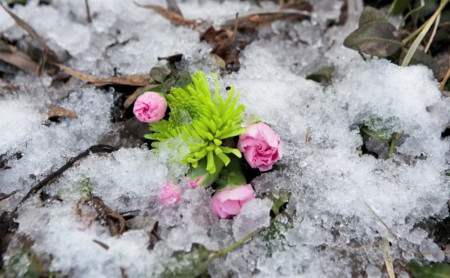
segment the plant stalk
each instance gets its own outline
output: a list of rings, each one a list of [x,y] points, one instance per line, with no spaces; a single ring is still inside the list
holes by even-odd
[[[266,227],[262,227],[257,229],[243,238],[224,248],[212,254],[214,254],[209,259],[209,261],[211,261],[217,258],[221,257],[225,255],[230,251],[246,242],[248,240],[252,238],[258,234],[265,229],[266,229]]]
[[[440,4],[435,13],[420,27],[424,26],[422,30],[412,44],[405,57],[401,65],[402,66],[407,66],[411,60],[413,56],[420,44],[423,39],[433,24],[444,8],[447,4],[449,0],[441,0]]]

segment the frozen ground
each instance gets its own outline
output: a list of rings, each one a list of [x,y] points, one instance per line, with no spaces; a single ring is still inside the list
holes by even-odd
[[[23,246],[23,235],[33,243],[31,247],[51,270],[73,277],[120,277],[124,273],[129,277],[157,276],[171,260],[173,251],[190,251],[194,244],[201,244],[212,250],[218,250],[241,238],[255,229],[269,224],[270,201],[265,196],[290,191],[292,195],[284,214],[278,216],[273,226],[227,256],[213,261],[208,270],[211,277],[387,277],[382,244],[384,238],[391,242],[392,261],[398,277],[409,277],[406,265],[411,259],[435,262],[450,260],[421,225],[427,217],[446,218],[449,193],[447,176],[449,141],[440,137],[450,118],[450,103],[440,93],[430,70],[422,66],[402,68],[384,61],[364,62],[357,53],[342,46],[344,37],[355,28],[362,2],[349,0],[349,19],[345,25],[327,28],[326,20],[339,18],[340,1],[314,1],[315,12],[311,20],[296,23],[276,22],[259,30],[258,38],[241,53],[241,70],[221,77],[224,86],[235,85],[248,114],[258,115],[279,134],[284,144],[284,157],[273,171],[263,174],[252,181],[259,198],[245,207],[242,214],[232,220],[218,220],[209,209],[210,191],[190,188],[183,183],[182,201],[173,208],[161,208],[156,201],[157,192],[165,183],[168,176],[183,176],[188,167],[171,162],[171,151],[151,152],[136,138],[124,135],[123,123],[113,121],[112,109],[122,93],[95,89],[75,80],[59,87],[48,87],[45,80],[22,73],[8,80],[21,88],[16,93],[0,88],[0,154],[8,159],[5,169],[0,171],[0,193],[19,192],[0,203],[1,210],[12,210],[32,186],[73,157],[93,145],[105,143],[121,148],[110,154],[93,154],[79,162],[44,191],[52,198],[42,202],[36,195],[18,209],[18,229],[4,257],[5,262]],[[116,0],[112,1],[90,0],[91,11],[95,16],[92,25],[85,24],[85,10],[82,1],[56,1],[47,7],[32,1],[26,6],[15,5],[14,11],[32,26],[60,53],[66,51],[73,57],[67,62],[72,68],[98,76],[113,76],[115,67],[121,74],[144,74],[157,63],[157,58],[183,52],[186,66],[192,71],[219,72],[209,53],[211,46],[200,41],[198,32],[186,27],[177,27],[150,10],[138,8],[130,1]],[[137,216],[129,224],[129,230],[119,237],[111,236],[108,228],[94,221],[89,213],[77,214],[77,203],[83,195],[79,189],[87,177],[95,195],[111,208],[119,212],[137,211]],[[186,18],[204,18],[219,24],[239,14],[277,10],[277,6],[268,2],[259,6],[246,2],[182,1],[179,6]],[[375,130],[386,127],[395,132],[405,132],[391,160],[377,159],[370,155],[359,156],[362,140],[358,126],[363,124]],[[336,67],[336,80],[326,88],[304,77],[314,69],[331,65]],[[11,40],[20,39],[25,34],[4,12],[0,10],[0,31]],[[46,113],[54,105],[77,111],[78,119],[63,119],[58,123],[46,121]],[[160,239],[156,240],[151,233],[156,222]]]

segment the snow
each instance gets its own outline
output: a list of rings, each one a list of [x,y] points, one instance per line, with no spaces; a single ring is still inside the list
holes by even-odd
[[[248,115],[257,115],[278,133],[284,145],[283,157],[275,169],[252,180],[258,198],[245,205],[240,215],[231,220],[219,220],[209,209],[212,190],[191,189],[183,178],[189,167],[172,161],[188,151],[180,138],[177,151],[161,145],[159,152],[151,150],[139,140],[123,137],[123,124],[113,122],[111,110],[122,93],[94,88],[73,80],[60,87],[50,87],[40,78],[20,73],[8,81],[20,87],[15,94],[0,88],[0,154],[8,158],[8,169],[0,171],[0,193],[18,191],[15,196],[0,202],[1,210],[12,210],[32,186],[92,145],[105,144],[122,147],[111,154],[92,154],[81,160],[45,189],[45,193],[53,197],[46,201],[33,197],[18,209],[18,235],[25,235],[34,242],[32,249],[54,270],[73,277],[121,277],[121,268],[129,278],[160,274],[174,251],[189,251],[199,243],[211,250],[220,250],[258,228],[269,226],[272,202],[266,196],[286,191],[293,193],[285,212],[290,216],[277,215],[273,230],[268,229],[224,257],[214,260],[208,268],[210,276],[265,277],[383,277],[385,270],[381,242],[382,238],[389,239],[394,262],[421,259],[435,262],[449,259],[419,223],[432,216],[441,219],[447,217],[446,205],[449,198],[448,178],[443,174],[448,168],[449,140],[440,138],[450,118],[450,101],[442,97],[431,71],[423,66],[400,67],[383,60],[362,61],[359,54],[342,46],[345,35],[354,30],[361,7],[361,1],[349,1],[350,10],[348,24],[325,30],[326,20],[338,17],[340,5],[326,5],[328,1],[314,1],[315,10],[312,20],[295,23],[277,22],[258,30],[258,38],[244,49],[240,56],[241,68],[239,72],[221,76],[221,84],[235,86]],[[187,27],[177,27],[150,10],[137,7],[131,1],[113,0],[106,5],[100,0],[89,0],[94,23],[86,24],[84,4],[73,1],[56,1],[47,7],[34,1],[25,6],[16,5],[14,11],[37,30],[59,54],[67,50],[71,57],[66,64],[76,69],[97,76],[112,76],[115,68],[122,74],[146,74],[157,62],[157,58],[183,52],[186,66],[192,71],[218,72],[218,68],[209,54],[212,46],[199,41],[199,32]],[[91,219],[81,219],[76,213],[77,204],[83,194],[78,188],[87,177],[93,194],[101,198],[110,208],[119,212],[135,211],[138,215],[123,236],[111,236],[107,227]],[[242,1],[181,1],[180,8],[187,18],[206,18],[218,25],[238,12],[244,14],[277,10],[275,4],[263,2],[261,7]],[[394,132],[405,132],[396,146],[393,159],[378,159],[369,155],[360,156],[359,148],[363,142],[358,126],[363,124],[373,129],[388,128]],[[181,201],[174,206],[166,208],[157,203],[158,192],[169,178],[182,188]],[[305,78],[307,74],[320,67],[333,65],[336,69],[334,82],[326,87]],[[10,40],[18,40],[25,34],[0,9],[0,31]],[[76,119],[61,118],[59,123],[48,122],[46,114],[54,105],[75,111],[80,116]],[[16,235],[5,256],[6,261],[17,251],[20,239]],[[408,277],[403,263],[394,266],[399,277]],[[148,249],[156,223],[159,240]],[[372,141],[375,150],[384,146]],[[107,245],[107,251],[93,239]]]
[[[270,211],[273,205],[271,201],[267,199],[256,199],[243,206],[242,210],[238,216],[234,220],[233,227],[232,227],[235,240],[239,240],[243,238],[247,235],[256,230],[263,227],[269,227],[270,223]]]

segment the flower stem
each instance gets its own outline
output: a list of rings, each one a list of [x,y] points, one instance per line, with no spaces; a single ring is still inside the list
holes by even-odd
[[[221,257],[225,255],[230,251],[246,242],[248,240],[252,238],[258,234],[265,229],[266,229],[266,227],[262,227],[257,229],[243,238],[224,248],[220,250],[213,253],[215,255],[212,255],[209,259],[209,261],[211,261],[217,258]]]
[[[391,5],[385,18],[387,19],[385,20],[389,19],[389,18],[393,11],[395,6],[398,1],[399,0],[394,0]]]

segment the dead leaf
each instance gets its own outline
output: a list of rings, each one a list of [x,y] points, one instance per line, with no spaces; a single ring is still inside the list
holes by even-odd
[[[46,42],[42,37],[38,35],[36,31],[27,23],[6,7],[4,5],[0,0],[0,5],[14,20],[18,25],[22,28],[33,38],[38,41],[38,42],[44,49],[43,55],[41,59],[42,65],[37,67],[37,75],[41,75],[41,69],[43,69],[45,64],[45,62],[47,59],[53,62],[58,60],[56,55],[54,51],[48,46]]]
[[[275,12],[271,13],[259,13],[253,14],[243,17],[239,17],[238,22],[238,29],[250,29],[254,30],[254,29],[268,25],[276,21],[282,20],[285,21],[299,21],[310,18],[310,14],[306,12]],[[229,28],[235,25],[237,19],[235,19],[226,21],[222,27],[227,27]]]
[[[109,208],[99,197],[93,196],[85,197],[81,198],[76,207],[77,214],[81,217],[87,216],[83,212],[83,206],[87,206],[95,209],[96,213],[95,220],[100,222],[100,223],[108,226],[110,231],[111,236],[121,235],[126,230],[125,221],[122,215],[116,211]]]
[[[2,201],[9,198],[10,197],[17,193],[17,191],[13,191],[7,194],[1,193],[0,194],[0,201]]]
[[[240,67],[240,63],[238,58],[239,50],[236,44],[236,40],[237,30],[239,22],[238,14],[236,14],[236,18],[234,22],[234,26],[233,30],[226,40],[224,40],[219,43],[212,49],[211,53],[216,55],[223,59],[225,66],[226,71],[238,71]]]
[[[143,88],[137,88],[132,94],[128,96],[123,105],[126,110],[130,105],[134,103],[134,102],[141,93]]]
[[[211,26],[202,34],[201,35],[201,40],[204,40],[210,43],[212,43],[216,44],[221,43],[229,38],[233,35],[233,30],[227,29],[221,29],[217,30],[212,26]]]
[[[8,45],[9,49],[9,51],[0,51],[0,60],[17,67],[18,68],[24,71],[32,74],[36,74],[38,68],[38,64],[31,59],[28,55],[22,52],[15,47],[11,45]]]
[[[0,88],[3,89],[3,92],[10,91],[15,91],[19,90],[19,87],[12,84],[0,78]]]
[[[56,66],[65,71],[72,76],[76,78],[86,82],[91,83],[96,86],[102,86],[110,84],[116,84],[134,86],[138,86],[140,87],[148,85],[152,82],[150,76],[146,75],[134,75],[119,77],[112,77],[100,78],[83,73],[79,72],[64,65],[55,63]]]
[[[48,119],[50,120],[56,118],[62,117],[73,118],[78,118],[77,112],[60,107],[52,107],[48,113]]]
[[[157,5],[142,5],[133,1],[136,6],[149,9],[151,9],[170,21],[173,24],[180,26],[196,26],[201,24],[205,21],[198,19],[188,19],[184,18],[181,14],[181,11],[173,11],[173,7],[170,7],[167,9]],[[167,1],[169,2],[167,3],[171,2],[173,1]]]
[[[181,16],[183,16],[180,9],[179,8],[176,2],[176,0],[166,0],[167,5],[167,9],[170,11],[180,15]]]
[[[395,278],[395,276],[394,269],[392,261],[391,249],[389,243],[389,242],[386,238],[382,238],[382,251],[385,264],[389,277],[390,278]]]
[[[158,61],[165,60],[169,62],[171,64],[175,64],[173,63],[180,62],[182,60],[183,56],[183,54],[175,54],[170,56],[164,57],[157,57],[157,59]]]
[[[308,1],[304,0],[290,0],[286,3],[284,3],[281,5],[281,9],[293,9],[302,11],[306,11],[311,12],[313,9],[313,7]]]

